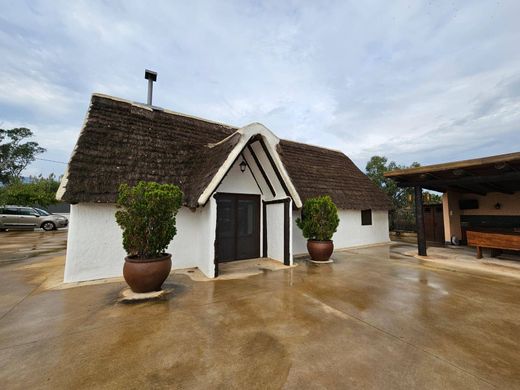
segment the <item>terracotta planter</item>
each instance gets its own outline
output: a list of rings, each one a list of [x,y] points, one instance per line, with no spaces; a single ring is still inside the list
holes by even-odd
[[[328,261],[333,253],[334,248],[332,240],[323,241],[315,240],[307,240],[307,248],[312,260],[317,261]]]
[[[143,293],[156,291],[160,291],[163,283],[169,275],[172,265],[171,258],[171,254],[164,254],[164,256],[159,258],[142,260],[141,259],[137,260],[130,257],[126,257],[123,272],[125,280],[134,293]]]

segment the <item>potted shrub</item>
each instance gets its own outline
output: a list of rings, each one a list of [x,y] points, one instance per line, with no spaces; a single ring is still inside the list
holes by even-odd
[[[123,184],[119,187],[117,206],[121,209],[116,212],[116,221],[123,231],[123,245],[128,255],[125,259],[123,274],[126,281],[132,290],[137,293],[159,291],[171,271],[171,254],[164,253],[176,233],[176,215],[182,203],[183,194],[179,188],[175,185],[141,181],[134,187]]]
[[[330,196],[319,196],[321,197],[311,198],[305,201],[301,214],[301,218],[297,218],[296,222],[298,227],[302,230],[304,237],[308,239],[307,244],[307,248],[311,258],[315,261],[328,261],[334,250],[332,238],[333,234],[336,232],[339,221],[337,209]]]

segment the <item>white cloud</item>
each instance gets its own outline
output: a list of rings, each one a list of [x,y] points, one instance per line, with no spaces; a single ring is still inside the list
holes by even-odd
[[[167,108],[237,125],[260,121],[280,136],[343,150],[362,167],[372,154],[382,154],[401,163],[430,163],[513,151],[519,146],[520,52],[515,48],[520,40],[519,2],[422,3],[408,2],[282,2],[274,1],[236,2],[131,2],[71,1],[9,2],[0,18],[0,57],[4,59],[0,80],[0,122],[30,124],[55,159],[67,161],[82,122],[91,92],[101,92],[139,101],[145,100],[144,67],[159,71],[153,102]]]

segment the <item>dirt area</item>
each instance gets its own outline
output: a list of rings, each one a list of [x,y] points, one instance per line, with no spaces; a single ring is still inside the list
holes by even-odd
[[[235,279],[199,282],[182,273],[172,273],[164,286],[172,292],[165,299],[135,304],[117,303],[125,284],[119,280],[70,288],[54,288],[47,282],[63,272],[65,232],[0,232],[0,380],[3,388],[97,388],[211,388],[242,389],[360,388],[367,389],[440,388],[507,389],[520,388],[520,303],[520,279],[483,270],[463,270],[407,255],[415,248],[407,243],[335,252],[333,264],[317,265],[300,259],[297,267],[276,271],[265,268],[261,272]]]

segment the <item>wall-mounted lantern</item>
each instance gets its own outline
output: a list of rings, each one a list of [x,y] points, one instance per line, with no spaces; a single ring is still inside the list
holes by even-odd
[[[494,208],[498,210],[501,209],[502,205],[498,202],[494,205]]]
[[[244,161],[246,160],[241,160],[243,161],[239,164],[241,172],[244,173],[246,169],[247,165],[248,164]]]

